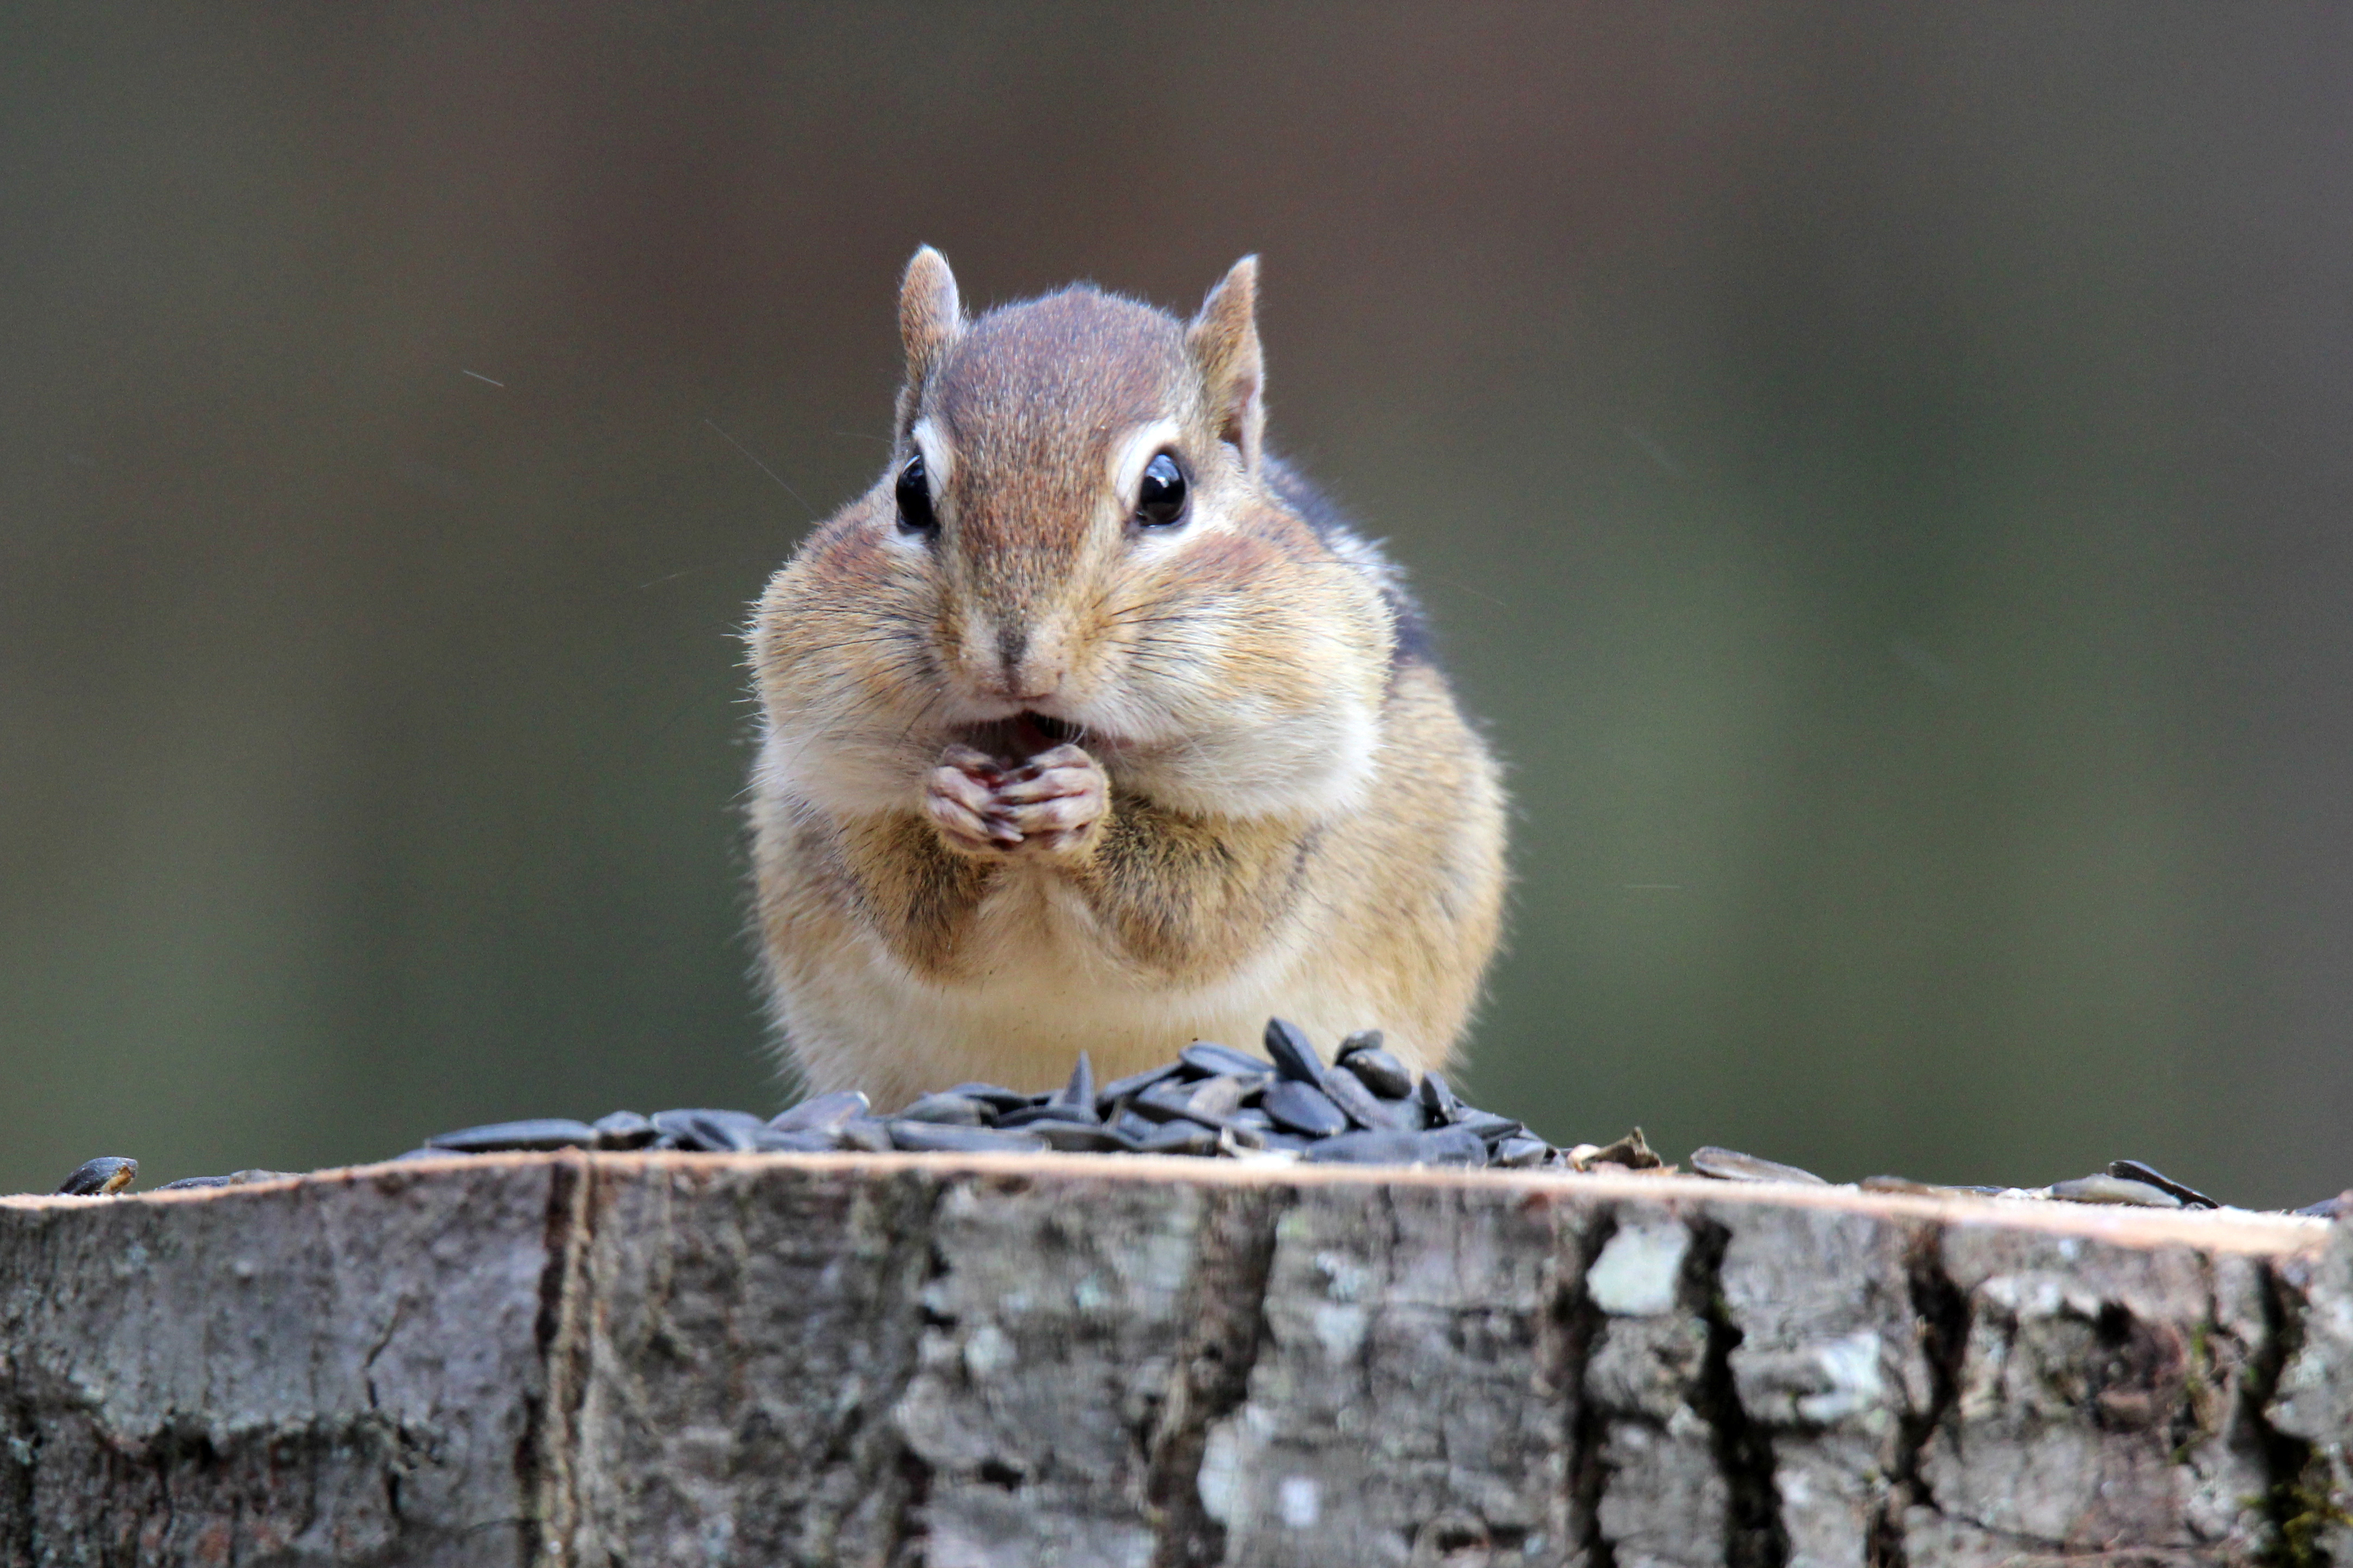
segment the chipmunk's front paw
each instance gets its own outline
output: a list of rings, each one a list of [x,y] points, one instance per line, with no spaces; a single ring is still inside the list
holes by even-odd
[[[927,780],[925,812],[952,848],[978,855],[1068,854],[1088,843],[1108,812],[1109,786],[1106,773],[1085,751],[1067,743],[1039,753],[1011,768],[970,747],[950,746]]]
[[[1107,774],[1090,754],[1076,745],[1062,744],[1035,755],[1006,775],[995,794],[1000,820],[1017,832],[1023,847],[1052,854],[1067,853],[1083,847],[1109,813],[1109,783]]]

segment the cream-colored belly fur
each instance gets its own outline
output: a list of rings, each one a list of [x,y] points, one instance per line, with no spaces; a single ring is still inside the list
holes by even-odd
[[[781,1021],[813,1091],[860,1088],[884,1107],[974,1078],[1030,1091],[1055,1087],[1067,1078],[1078,1050],[1088,1051],[1100,1081],[1165,1062],[1190,1040],[1207,1038],[1256,1053],[1268,1017],[1277,1012],[1303,1026],[1327,1055],[1342,1034],[1375,1022],[1383,1000],[1318,982],[1312,930],[1295,921],[1251,963],[1205,987],[1173,987],[1150,984],[1110,960],[1078,900],[1039,870],[1010,877],[983,905],[974,947],[993,956],[987,972],[963,983],[939,983],[914,974],[876,939],[861,935],[783,982],[777,1000]]]

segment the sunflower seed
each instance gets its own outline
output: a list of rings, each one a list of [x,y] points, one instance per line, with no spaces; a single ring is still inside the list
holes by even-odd
[[[1525,1131],[1524,1122],[1492,1112],[1466,1107],[1457,1124],[1473,1132],[1491,1144]]]
[[[623,1151],[641,1148],[653,1142],[659,1134],[650,1119],[634,1111],[618,1110],[600,1118],[590,1124],[596,1135],[595,1147],[601,1150]]]
[[[128,1187],[135,1178],[139,1167],[137,1160],[128,1157],[102,1156],[90,1160],[75,1169],[55,1191],[58,1195],[96,1196],[114,1194]]]
[[[1005,1131],[970,1126],[903,1120],[892,1121],[888,1125],[892,1142],[898,1150],[913,1152],[1037,1152],[1048,1150],[1047,1141],[1029,1131]]]
[[[1135,1142],[1113,1130],[1098,1124],[1082,1123],[1073,1121],[1041,1120],[1026,1125],[1026,1131],[1042,1140],[1049,1148],[1066,1152],[1132,1152],[1137,1148]]]
[[[777,1131],[812,1131],[833,1134],[852,1121],[870,1112],[871,1104],[865,1093],[854,1091],[835,1091],[807,1100],[771,1119],[768,1125]]]
[[[1179,1055],[1179,1063],[1194,1074],[1203,1077],[1228,1074],[1248,1077],[1253,1075],[1271,1075],[1276,1070],[1273,1064],[1225,1046],[1210,1042],[1197,1041],[1185,1047]]]
[[[427,1147],[470,1153],[550,1150],[591,1146],[598,1141],[598,1131],[586,1122],[566,1119],[546,1118],[514,1121],[471,1127],[435,1135],[425,1142]]]
[[[2106,1172],[2110,1176],[2134,1181],[2156,1187],[2178,1198],[2187,1207],[2203,1209],[2222,1207],[2221,1204],[2200,1192],[2170,1178],[2140,1162],[2130,1160],[2119,1160],[2111,1163]]]
[[[1130,1101],[1129,1112],[1158,1123],[1181,1119],[1215,1129],[1224,1125],[1225,1119],[1193,1108],[1191,1104],[1192,1085],[1171,1080],[1155,1086]]]
[[[1187,1064],[1181,1059],[1123,1078],[1103,1086],[1097,1091],[1098,1108],[1106,1111],[1120,1100],[1131,1097],[1184,1071]]]
[[[1351,1121],[1345,1113],[1323,1091],[1304,1082],[1286,1078],[1268,1087],[1262,1098],[1263,1109],[1279,1128],[1314,1137],[1327,1137],[1347,1131]]]
[[[1690,1163],[1698,1173],[1721,1180],[1739,1182],[1774,1182],[1829,1185],[1823,1178],[1803,1169],[1716,1146],[1704,1146],[1693,1153]]]
[[[895,1114],[894,1121],[926,1122],[940,1125],[972,1127],[984,1127],[994,1121],[997,1113],[989,1104],[953,1090],[923,1096]]]
[[[1099,1125],[1100,1119],[1092,1104],[1064,1103],[1057,1101],[1039,1106],[1030,1106],[1000,1115],[996,1124],[1001,1128],[1032,1127],[1050,1122],[1071,1125]]]
[[[1093,1071],[1089,1055],[1083,1048],[1079,1054],[1071,1073],[1064,1088],[1055,1095],[1050,1103],[1065,1106],[1084,1107],[1092,1111],[1096,1091]]]
[[[946,1092],[978,1101],[1000,1113],[1036,1105],[1049,1099],[1049,1095],[1027,1093],[997,1085],[979,1082],[967,1082],[955,1086]]]
[[[1240,1111],[1245,1096],[1254,1086],[1253,1082],[1233,1075],[1222,1074],[1200,1081],[1192,1087],[1185,1100],[1186,1107],[1194,1114],[1216,1118],[1222,1124]]]
[[[769,1130],[764,1120],[746,1112],[720,1109],[683,1109],[658,1111],[650,1120],[662,1136],[658,1142],[689,1152],[746,1152],[755,1151],[759,1136]]]
[[[1942,1196],[1957,1190],[1894,1174],[1879,1174],[1862,1178],[1856,1184],[1860,1190],[1866,1192],[1930,1196]]]
[[[1354,1031],[1342,1039],[1335,1050],[1335,1063],[1344,1063],[1353,1056],[1361,1052],[1380,1049],[1384,1041],[1383,1032],[1377,1029]]]
[[[2069,1202],[2175,1209],[2184,1207],[2182,1201],[2172,1194],[2146,1183],[2101,1173],[2051,1184],[2049,1196]]]
[[[869,1116],[857,1118],[845,1124],[837,1135],[839,1145],[846,1150],[872,1153],[885,1153],[892,1152],[895,1146],[887,1123],[881,1119]]]
[[[1410,1095],[1406,1099],[1382,1100],[1393,1126],[1405,1131],[1419,1131],[1436,1125],[1428,1108],[1419,1097]]]
[[[1440,1127],[1456,1121],[1467,1108],[1454,1093],[1441,1074],[1433,1070],[1424,1074],[1418,1088],[1417,1096],[1423,1107],[1430,1127]]]
[[[1143,1153],[1193,1155],[1210,1155],[1217,1152],[1221,1132],[1196,1123],[1179,1121],[1170,1122],[1155,1130],[1154,1133],[1137,1143],[1136,1152]]]
[[[1268,1148],[1267,1135],[1258,1130],[1230,1122],[1226,1128],[1220,1130],[1218,1135],[1218,1152],[1222,1155],[1234,1156],[1263,1152]]]
[[[1402,1100],[1411,1095],[1414,1084],[1410,1073],[1395,1056],[1377,1047],[1374,1047],[1342,1055],[1339,1065],[1346,1068],[1376,1094],[1393,1100]]]
[[[1327,1074],[1322,1086],[1322,1092],[1345,1114],[1359,1128],[1386,1130],[1395,1126],[1388,1106],[1377,1099],[1355,1073],[1335,1069]]]
[[[1490,1161],[1485,1142],[1465,1128],[1452,1125],[1416,1134],[1418,1162],[1436,1165],[1483,1166]]]
[[[839,1147],[835,1134],[813,1130],[786,1131],[766,1128],[755,1136],[754,1148],[757,1152],[831,1152]]]
[[[1264,1031],[1264,1046],[1274,1063],[1276,1072],[1284,1079],[1320,1088],[1326,1069],[1303,1031],[1287,1020],[1271,1017]]]
[[[1410,1164],[1418,1159],[1420,1135],[1395,1129],[1348,1131],[1311,1142],[1302,1156],[1307,1163],[1331,1163],[1358,1164]]]

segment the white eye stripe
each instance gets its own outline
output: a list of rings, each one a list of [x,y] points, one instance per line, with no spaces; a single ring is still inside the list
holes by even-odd
[[[954,449],[929,418],[917,421],[911,432],[911,439],[923,458],[929,489],[934,503],[942,498],[954,470],[955,456]]]
[[[1181,427],[1172,420],[1157,420],[1137,427],[1112,449],[1109,468],[1113,492],[1125,510],[1132,510],[1136,504],[1145,468],[1161,450],[1176,446],[1182,434]]]

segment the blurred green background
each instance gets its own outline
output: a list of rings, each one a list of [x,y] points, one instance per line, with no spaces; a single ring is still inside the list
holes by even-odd
[[[880,468],[897,372],[893,280],[917,242],[941,245],[980,303],[1086,278],[1187,310],[1238,254],[1261,252],[1273,435],[1413,571],[1463,692],[1510,761],[1517,810],[1514,932],[1474,1045],[1472,1090],[1564,1142],[1644,1127],[1671,1157],[1717,1141],[1822,1171],[2040,1184],[2131,1154],[2249,1205],[2306,1203],[2353,1184],[2353,666],[2348,416],[2353,410],[2353,16],[2299,5],[1149,7],[575,4],[502,7],[111,5],[11,5],[0,26],[0,1190],[47,1188],[90,1154],[135,1153],[146,1178],[385,1156],[438,1128],[521,1114],[776,1101],[749,984],[737,805],[749,722],[736,630],[766,571]]]

